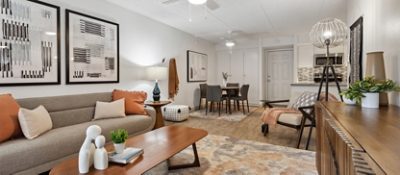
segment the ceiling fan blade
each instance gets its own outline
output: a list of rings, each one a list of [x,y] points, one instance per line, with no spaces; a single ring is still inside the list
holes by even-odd
[[[162,0],[161,2],[162,4],[167,5],[175,3],[181,0]]]
[[[219,8],[220,7],[218,3],[214,0],[208,0],[206,4],[207,7],[211,10],[215,10]]]

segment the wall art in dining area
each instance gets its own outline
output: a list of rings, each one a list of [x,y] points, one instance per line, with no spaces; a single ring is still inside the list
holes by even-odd
[[[66,70],[67,71],[66,76],[67,84],[101,83],[119,83],[119,25],[115,23],[77,12],[69,10],[66,10]]]
[[[192,51],[188,50],[187,53],[187,82],[203,82],[207,81],[208,61],[208,56],[205,54]]]
[[[0,24],[1,22],[0,33],[0,86],[32,85],[55,84],[60,84],[60,24],[59,20],[60,16],[60,11],[59,7],[46,3],[34,0],[0,0]]]

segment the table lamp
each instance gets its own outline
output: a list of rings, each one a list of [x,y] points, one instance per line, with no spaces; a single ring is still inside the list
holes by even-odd
[[[167,78],[168,74],[168,70],[166,67],[158,66],[155,66],[147,68],[146,73],[149,80],[155,80],[155,86],[153,90],[153,99],[155,102],[159,102],[160,100],[160,93],[161,93],[158,85],[158,81],[160,80],[164,80]]]

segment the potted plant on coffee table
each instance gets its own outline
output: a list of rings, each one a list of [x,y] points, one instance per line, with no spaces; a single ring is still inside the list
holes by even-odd
[[[365,108],[379,108],[379,93],[383,92],[392,91],[399,91],[400,89],[400,88],[395,82],[391,80],[379,81],[374,78],[374,77],[365,77],[364,80],[358,81],[354,83],[354,84],[350,86],[349,90],[343,92],[342,95],[355,99],[355,101],[359,103],[361,99],[361,106]]]
[[[128,133],[127,130],[123,129],[119,129],[115,131],[111,131],[111,138],[114,144],[115,151],[119,154],[119,153],[123,153],[123,152],[125,148],[125,142],[128,137]]]

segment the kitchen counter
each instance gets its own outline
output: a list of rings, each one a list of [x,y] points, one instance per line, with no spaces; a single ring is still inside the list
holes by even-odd
[[[297,83],[292,83],[291,86],[318,86],[319,88],[320,84],[321,83],[306,82],[301,82]],[[341,88],[346,87],[347,87],[347,84],[345,83],[339,83],[339,84]],[[331,82],[330,81],[329,86],[336,86],[336,83],[335,82]],[[325,88],[325,83],[323,85]]]

